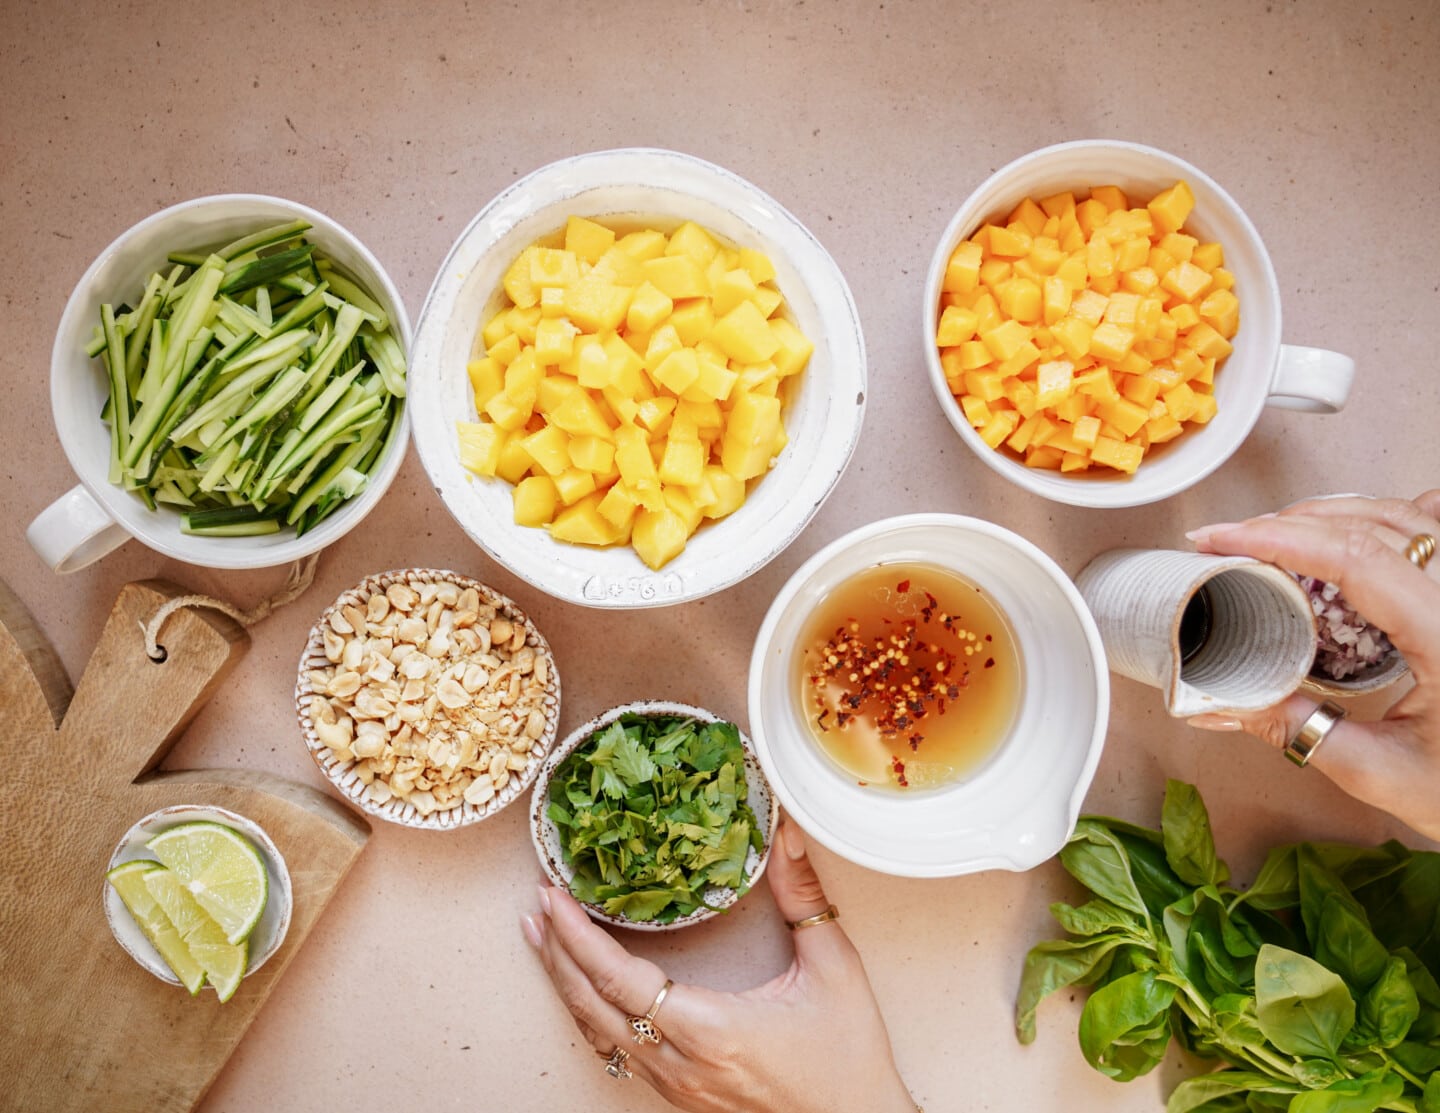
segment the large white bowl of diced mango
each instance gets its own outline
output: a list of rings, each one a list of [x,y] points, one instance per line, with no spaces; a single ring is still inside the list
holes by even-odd
[[[859,434],[866,393],[866,354],[855,304],[838,265],[802,223],[757,187],[721,167],[671,150],[627,149],[581,155],[550,164],[518,181],[484,207],[454,243],[422,308],[410,376],[412,421],[419,456],[444,504],[476,543],[522,579],[558,598],[598,608],[638,608],[692,601],[743,580],[783,550],[817,511],[845,469]]]

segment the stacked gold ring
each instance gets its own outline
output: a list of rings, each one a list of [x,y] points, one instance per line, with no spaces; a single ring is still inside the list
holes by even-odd
[[[1438,541],[1432,534],[1421,532],[1411,537],[1404,551],[1405,557],[1419,569],[1424,569],[1436,551]]]

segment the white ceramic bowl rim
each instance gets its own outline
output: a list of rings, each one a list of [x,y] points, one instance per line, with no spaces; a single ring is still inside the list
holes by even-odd
[[[922,311],[924,347],[932,388],[948,420],[981,461],[1013,483],[1053,501],[1092,508],[1120,508],[1157,502],[1196,484],[1224,464],[1252,431],[1264,407],[1281,347],[1281,302],[1273,265],[1256,228],[1235,200],[1211,177],[1187,161],[1157,148],[1119,140],[1075,140],[1035,150],[998,169],[966,199],[944,230],[927,274]],[[1235,271],[1242,302],[1242,324],[1234,350],[1215,380],[1220,411],[1206,427],[1188,429],[1184,437],[1164,446],[1164,454],[1147,458],[1135,476],[1089,474],[1073,477],[1031,468],[984,443],[948,389],[933,338],[946,263],[954,247],[998,211],[1011,209],[1022,197],[1113,183],[1123,186],[1142,178],[1157,191],[1183,177],[1196,195],[1196,208],[1185,225],[1206,238],[1219,239],[1226,252],[1226,266]]]
[[[679,702],[659,700],[641,700],[611,708],[577,728],[552,750],[533,789],[530,817],[530,835],[542,869],[553,884],[567,889],[573,872],[564,861],[555,824],[546,816],[551,781],[559,765],[573,752],[614,721],[630,716],[691,718],[703,722],[731,722],[704,709]],[[778,826],[779,806],[760,766],[753,742],[736,723],[746,758],[747,800],[758,821],[765,825],[765,853],[757,854],[752,847],[747,853],[745,870],[748,888],[753,888],[766,869]],[[595,905],[581,904],[595,921],[640,932],[660,932],[680,929],[715,918],[722,913],[704,906],[669,923],[635,921],[608,913]],[[736,890],[712,886],[705,895],[712,905],[729,909],[740,899]]]
[[[109,272],[134,265],[123,258],[135,242],[172,223],[263,226],[265,221],[300,217],[314,226],[309,234],[349,273],[358,268],[371,272],[354,275],[385,308],[409,361],[413,350],[413,331],[402,297],[378,259],[352,232],[326,214],[300,203],[272,195],[239,193],[203,196],[174,204],[139,221],[113,240],[86,269],[67,302],[58,327],[51,357],[51,401],[56,430],[71,467],[86,490],[132,537],[170,558],[206,567],[234,569],[267,567],[287,563],[332,544],[357,524],[376,506],[402,465],[408,440],[409,405],[402,406],[382,455],[365,491],[298,539],[291,530],[253,538],[216,538],[181,534],[175,508],[148,509],[136,495],[110,484],[81,445],[108,434],[86,401],[83,415],[76,413],[76,398],[88,399],[88,379],[77,386],[76,374],[84,373],[99,381],[80,347],[101,303],[108,295],[120,301],[135,294],[133,289],[97,289],[97,281],[120,277]],[[147,254],[149,273],[164,262],[164,252]],[[143,274],[133,285],[138,289],[144,280]]]
[[[749,673],[748,698],[754,743],[772,788],[789,814],[811,835],[840,856],[877,871],[903,876],[940,877],[991,869],[1026,870],[1057,854],[1073,829],[1103,749],[1109,711],[1109,675],[1098,629],[1075,585],[1042,550],[1013,532],[984,520],[948,514],[915,514],[872,522],[836,539],[805,562],[778,593],[757,635]],[[782,625],[803,629],[804,617],[788,614],[800,594],[831,576],[837,582],[888,559],[934,563],[973,578],[1005,612],[1026,660],[1025,694],[1010,740],[979,770],[952,785],[905,794],[858,788],[818,750],[792,706],[784,645],[777,644]],[[1048,591],[1063,610],[1049,617],[1047,629],[1021,627],[1007,583],[981,577],[964,565],[965,539],[995,545]],[[1055,654],[1044,666],[1070,672],[1082,707],[1058,711],[1047,694],[1030,693],[1039,661],[1031,650],[1060,635],[1069,655]],[[889,845],[880,850],[842,830],[837,815],[847,808],[874,816],[871,828],[888,831]],[[1046,728],[1040,746],[1063,734],[1072,745],[1042,760],[1016,748],[1016,738],[1036,721]],[[968,808],[981,812],[998,793],[1006,804],[967,828]],[[953,535],[947,546],[915,540],[927,531]],[[1041,769],[1037,782],[1016,785],[1016,771]],[[906,857],[902,851],[923,844],[926,852]],[[856,564],[845,573],[829,573],[832,566]],[[879,561],[869,551],[888,540]]]
[[[440,269],[422,307],[412,368],[415,443],[424,466],[447,508],[474,541],[496,560],[537,588],[564,600],[598,608],[633,609],[691,601],[737,583],[764,565],[796,537],[836,485],[855,448],[863,416],[866,388],[866,354],[856,306],[839,268],[812,233],[773,198],[732,172],[681,152],[635,148],[586,153],[549,164],[516,181],[483,207],[456,240]],[[777,269],[777,284],[816,350],[784,414],[791,442],[770,474],[752,490],[744,506],[723,521],[704,524],[680,556],[654,573],[628,548],[589,549],[552,541],[544,531],[514,526],[509,483],[473,478],[460,465],[454,422],[474,418],[473,399],[463,371],[483,319],[498,302],[499,278],[520,248],[560,227],[570,212],[596,217],[619,214],[657,221],[697,220],[726,238],[767,249]]]

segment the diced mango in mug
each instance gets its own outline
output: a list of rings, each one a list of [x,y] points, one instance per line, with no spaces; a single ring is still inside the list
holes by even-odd
[[[1051,361],[1040,364],[1036,372],[1036,404],[1043,409],[1056,405],[1071,395],[1073,388],[1073,364],[1068,361]]]
[[[1103,359],[1114,361],[1122,359],[1134,343],[1135,335],[1134,330],[1109,323],[1102,323],[1096,327],[1091,337],[1089,352]]]
[[[552,478],[561,501],[567,506],[571,505],[597,490],[594,473],[576,468],[569,468]]]
[[[1137,432],[1149,418],[1148,408],[1122,397],[1114,401],[1100,404],[1098,416],[1104,421],[1119,429],[1123,437],[1128,438]]]
[[[538,291],[546,286],[567,287],[579,280],[579,261],[573,252],[553,248],[535,247],[529,256],[529,277],[532,288]]]
[[[1063,460],[1064,454],[1061,450],[1046,446],[1036,446],[1032,445],[1025,455],[1025,466],[1033,468],[1055,470],[1059,468]]]
[[[1198,309],[1201,319],[1208,322],[1226,339],[1232,339],[1238,330],[1238,321],[1239,305],[1238,300],[1230,290],[1218,289],[1207,294]]]
[[[936,345],[942,347],[956,346],[974,337],[978,321],[978,315],[972,310],[951,305],[942,312],[936,336]]]
[[[952,253],[947,265],[942,289],[947,292],[966,292],[975,289],[979,282],[979,273],[983,252],[981,246],[966,240],[958,245]]]
[[[1053,412],[1061,419],[1072,424],[1085,417],[1090,410],[1098,406],[1094,399],[1073,391],[1053,407]]]
[[[519,339],[524,345],[533,345],[536,327],[542,318],[542,311],[537,304],[528,308],[514,307],[507,314],[507,324],[509,328]]]
[[[1202,357],[1220,359],[1230,355],[1233,346],[1211,325],[1202,321],[1189,330],[1184,337],[1184,343]]]
[[[960,396],[960,403],[966,418],[972,426],[979,428],[988,423],[992,416],[988,405],[984,399],[976,395],[967,393]]]
[[[980,431],[981,439],[992,448],[996,448],[1015,431],[1019,424],[1020,418],[1019,414],[1012,410],[1005,410],[993,414],[991,418]]]
[[[1139,446],[1100,435],[1090,452],[1090,459],[1095,463],[1103,464],[1132,475],[1138,467],[1143,456],[1143,451]]]
[[[1194,403],[1194,407],[1190,420],[1202,424],[1208,423],[1215,415],[1217,411],[1217,403],[1215,397],[1211,394],[1202,394],[1196,393]]]
[[[1195,202],[1192,192],[1184,181],[1178,181],[1172,186],[1154,197],[1146,206],[1155,222],[1157,228],[1166,233],[1178,231],[1183,225],[1193,209]]]

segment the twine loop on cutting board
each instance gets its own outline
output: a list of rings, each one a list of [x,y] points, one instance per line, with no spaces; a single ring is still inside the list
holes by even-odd
[[[285,585],[280,591],[248,610],[242,610],[225,601],[201,594],[192,594],[173,598],[161,605],[147,623],[142,623],[147,655],[156,662],[166,661],[166,651],[158,640],[161,629],[172,614],[183,607],[202,607],[222,612],[247,628],[259,622],[276,610],[292,602],[307,590],[313,581],[318,563],[319,551],[291,565]]]

